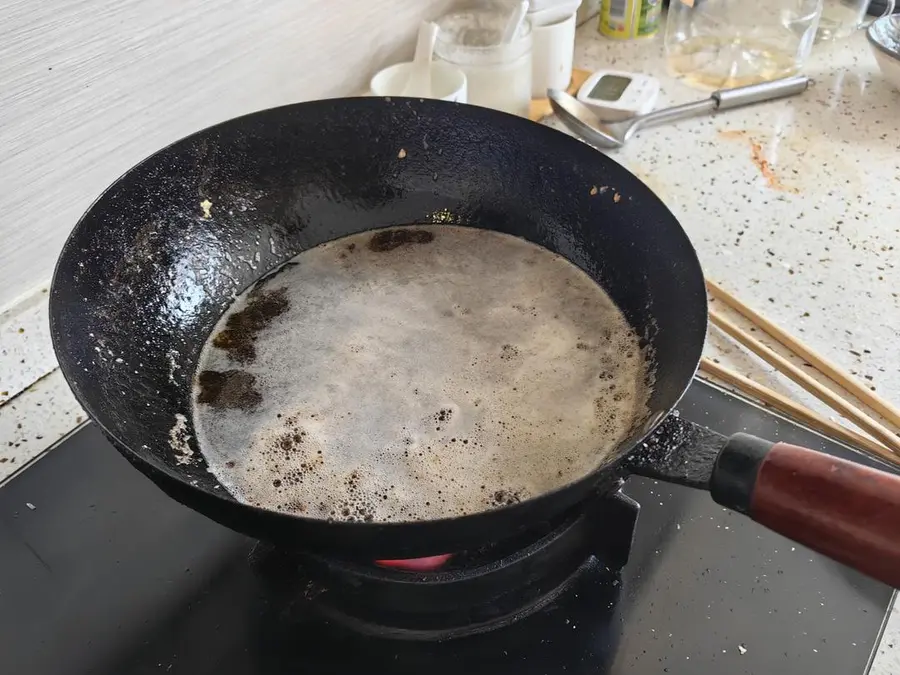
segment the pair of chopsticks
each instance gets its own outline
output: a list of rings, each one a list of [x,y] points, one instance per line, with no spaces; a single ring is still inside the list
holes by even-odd
[[[825,433],[867,450],[895,464],[900,464],[900,436],[821,383],[714,310],[709,311],[710,322],[826,404],[872,436],[868,437],[829,420],[780,394],[771,390],[708,359],[702,359],[700,370],[722,380],[775,408]],[[882,416],[896,428],[900,428],[900,410],[870,390],[850,375],[708,279],[706,285],[710,296],[730,307],[808,363],[820,373],[853,395],[861,402]]]

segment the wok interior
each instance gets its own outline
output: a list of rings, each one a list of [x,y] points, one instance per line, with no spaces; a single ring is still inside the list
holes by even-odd
[[[63,250],[51,292],[52,329],[61,367],[78,399],[118,446],[154,467],[202,489],[224,493],[200,456],[190,418],[191,380],[203,342],[234,296],[269,270],[309,247],[349,234],[392,225],[423,223],[468,225],[517,235],[567,257],[602,285],[654,351],[655,382],[649,405],[654,421],[673,406],[693,376],[704,338],[706,315],[702,274],[689,242],[672,215],[644,184],[611,160],[567,136],[514,117],[479,108],[433,101],[348,99],[299,104],[239,118],[184,139],[146,160],[113,185],[82,218]]]

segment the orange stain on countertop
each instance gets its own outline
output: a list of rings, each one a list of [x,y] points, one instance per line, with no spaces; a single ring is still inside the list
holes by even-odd
[[[786,185],[781,181],[772,165],[765,157],[763,150],[762,144],[757,141],[744,130],[723,130],[719,131],[720,138],[731,140],[747,139],[751,152],[751,162],[757,167],[771,189],[795,194],[799,193],[799,189]]]

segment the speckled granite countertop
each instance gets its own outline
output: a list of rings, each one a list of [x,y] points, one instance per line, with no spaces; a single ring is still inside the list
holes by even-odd
[[[883,78],[861,32],[843,43],[817,45],[804,73],[815,79],[811,89],[799,97],[641,131],[612,157],[643,179],[678,217],[697,248],[706,275],[893,402],[900,399],[900,203],[900,95]],[[653,75],[662,81],[658,108],[704,97],[666,74],[661,40],[618,43],[598,36],[591,21],[580,28],[574,64],[584,69],[614,68]],[[705,355],[836,420],[835,413],[715,329],[710,328]],[[900,608],[894,609],[869,675],[900,674]],[[757,337],[783,355],[791,356],[756,332]],[[736,315],[726,312],[733,321],[747,327]],[[554,119],[548,124],[566,130]]]
[[[643,179],[677,215],[697,247],[706,274],[893,401],[900,401],[900,276],[897,269],[900,235],[900,96],[881,77],[861,33],[846,42],[817,48],[806,71],[816,83],[801,97],[643,131],[613,157]],[[41,288],[0,317],[0,481],[28,463],[83,421],[84,416],[54,364],[46,317],[46,289]],[[663,81],[659,107],[704,96],[665,75],[661,41],[618,43],[599,38],[590,22],[580,29],[575,64],[585,69],[612,67],[655,75]],[[835,414],[711,328],[706,355],[831,417]],[[900,611],[895,610],[872,668],[872,675],[900,674]]]
[[[900,96],[881,76],[862,33],[844,43],[818,45],[805,72],[815,80],[810,90],[797,97],[642,131],[611,156],[644,180],[679,218],[697,248],[707,276],[853,374],[889,400],[900,401],[899,353],[900,345],[900,201]],[[661,41],[616,43],[600,38],[587,24],[581,28],[575,62],[582,68],[613,67],[659,76],[663,87],[657,107],[691,101],[705,95],[666,76]],[[706,354],[772,388],[782,390],[830,417],[833,413],[739,348],[715,329],[711,329]]]

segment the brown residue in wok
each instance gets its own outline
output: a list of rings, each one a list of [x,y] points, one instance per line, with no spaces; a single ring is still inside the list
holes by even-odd
[[[368,248],[374,252],[388,252],[404,245],[421,244],[427,244],[434,240],[434,233],[426,230],[407,228],[402,229],[388,230],[381,231],[373,235],[368,244]]]
[[[523,490],[498,490],[492,494],[493,500],[493,505],[498,506],[508,506],[520,502],[527,493]]]
[[[207,370],[200,372],[198,376],[199,391],[197,401],[202,404],[206,404],[219,408],[249,410],[257,406],[262,400],[262,396],[256,388],[256,377],[252,374],[245,371],[235,369],[222,372]]]
[[[509,361],[514,359],[519,356],[519,350],[514,346],[510,344],[506,344],[501,347],[500,359]]]
[[[285,287],[271,291],[259,292],[254,291],[250,294],[247,306],[229,317],[223,330],[214,337],[212,345],[226,351],[232,359],[240,363],[252,362],[256,356],[255,342],[258,333],[266,327],[277,317],[286,312],[290,305]]]

